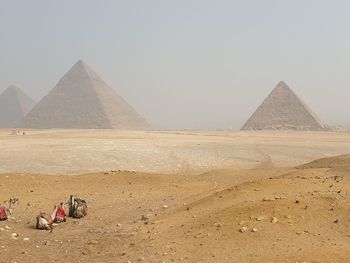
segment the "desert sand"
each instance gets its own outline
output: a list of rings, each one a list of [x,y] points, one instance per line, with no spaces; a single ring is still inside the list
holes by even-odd
[[[350,153],[350,133],[323,132],[131,132],[67,130],[26,131],[26,136],[10,135],[10,130],[1,130],[0,135],[0,197],[1,203],[13,196],[19,199],[13,210],[12,219],[0,222],[0,262],[229,262],[349,262],[350,258],[350,177],[350,157],[345,155],[338,157],[331,156]],[[55,203],[68,200],[69,194],[76,194],[88,201],[88,216],[82,219],[71,219],[55,227],[52,232],[35,230],[35,217],[41,211],[51,212]],[[11,237],[13,233],[19,234],[15,239]]]
[[[25,130],[27,136],[17,136],[11,135],[11,130],[0,130],[0,173],[9,172],[13,173],[20,172],[61,175],[66,174],[72,175],[112,170],[123,170],[153,173],[180,174],[197,174],[219,169],[253,168],[270,164],[278,167],[295,166],[320,158],[332,156],[350,152],[350,133],[320,132],[220,132],[187,131],[159,132],[155,131],[149,132],[136,131],[96,130]]]

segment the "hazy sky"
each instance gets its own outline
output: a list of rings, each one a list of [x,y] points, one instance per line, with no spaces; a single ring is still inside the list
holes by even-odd
[[[342,0],[161,0],[93,0],[29,0],[0,0],[0,92],[11,84],[16,84],[37,101],[48,93],[63,75],[78,59],[82,59],[88,64],[138,111],[157,128],[178,129],[213,129],[240,128],[279,80],[284,80],[319,116],[322,120],[330,124],[350,125],[350,1]]]

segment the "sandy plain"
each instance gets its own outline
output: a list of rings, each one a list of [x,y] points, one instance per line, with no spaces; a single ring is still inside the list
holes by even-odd
[[[22,172],[48,174],[80,174],[110,170],[123,170],[154,173],[179,174],[197,174],[216,169],[247,168],[252,168],[270,163],[278,167],[298,165],[319,158],[347,153],[350,149],[350,133],[316,132],[195,132],[191,131],[167,132],[133,132],[109,130],[26,130],[26,136],[12,136],[10,130],[0,130],[0,173],[11,172]]]
[[[350,133],[258,132],[137,132],[62,130],[27,130],[25,136],[10,135],[11,131],[3,129],[0,133],[0,198],[1,202],[13,196],[19,198],[10,220],[0,222],[0,262],[294,262],[350,262],[350,156],[327,158],[336,155],[350,153]],[[87,200],[89,207],[88,217],[79,220],[71,219],[55,228],[53,232],[35,230],[35,217],[41,211],[50,211],[55,203],[67,200],[70,194],[76,194]],[[299,165],[324,157],[328,157],[304,167]],[[13,233],[19,234],[16,240],[11,237]]]

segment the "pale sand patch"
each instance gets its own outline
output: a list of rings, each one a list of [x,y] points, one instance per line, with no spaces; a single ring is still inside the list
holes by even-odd
[[[350,153],[350,133],[322,132],[199,132],[150,132],[103,130],[26,130],[27,136],[12,136],[10,130],[0,130],[0,172],[24,172],[50,174],[77,174],[111,170],[133,170],[143,172],[188,174],[205,172],[215,169],[247,168],[273,166],[295,166],[319,158],[346,153]]]

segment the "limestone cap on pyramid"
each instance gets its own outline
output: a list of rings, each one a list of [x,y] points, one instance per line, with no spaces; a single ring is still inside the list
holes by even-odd
[[[329,129],[326,125],[322,123],[320,119],[311,110],[294,92],[284,81],[280,81],[272,91],[243,126],[241,130],[305,130],[316,131]]]

